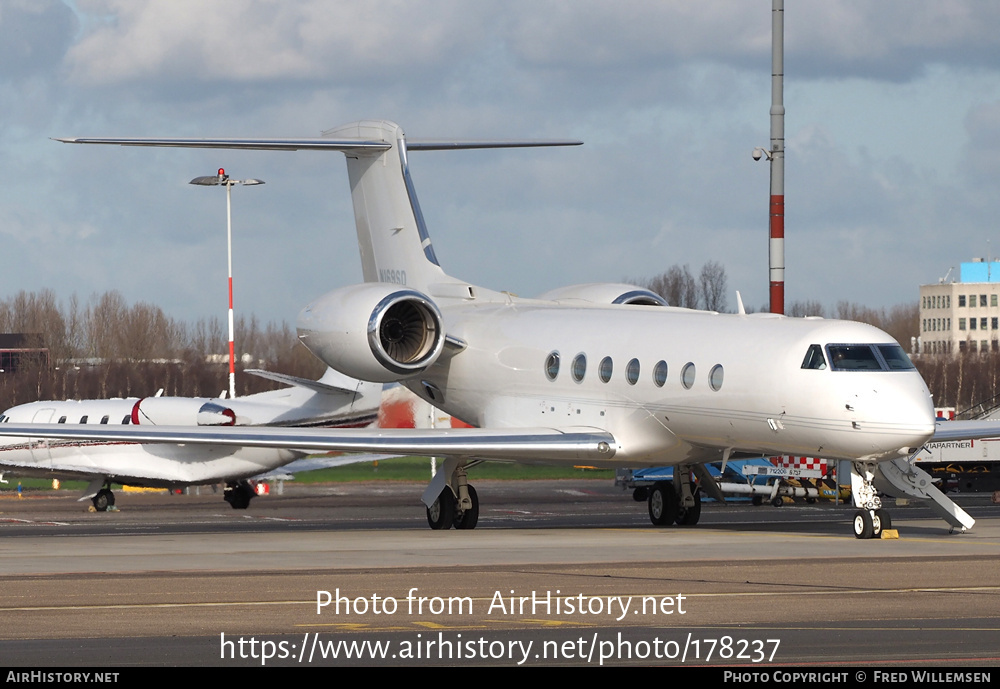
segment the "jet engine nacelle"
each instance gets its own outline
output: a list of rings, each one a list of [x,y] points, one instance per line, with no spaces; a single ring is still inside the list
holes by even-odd
[[[365,283],[332,291],[310,304],[300,313],[297,323],[298,337],[310,351],[332,368],[348,376],[374,382],[392,382],[406,379],[422,372],[437,360],[444,345],[445,338],[440,311],[430,298],[419,292],[388,283]]]
[[[664,298],[648,289],[623,283],[588,283],[557,288],[538,296],[538,299],[564,302],[576,300],[600,304],[621,304],[655,306],[668,306]]]
[[[224,426],[237,424],[237,416],[233,410],[225,406],[220,401],[202,398],[149,397],[141,399],[134,404],[131,414],[131,423],[138,425],[201,426]]]

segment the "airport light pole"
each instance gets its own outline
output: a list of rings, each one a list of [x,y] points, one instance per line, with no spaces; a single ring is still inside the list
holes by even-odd
[[[190,181],[190,184],[206,186],[225,186],[227,197],[227,246],[228,268],[228,317],[229,351],[229,399],[235,398],[235,358],[234,333],[232,251],[231,191],[232,186],[239,184],[249,186],[264,184],[263,180],[256,179],[238,180],[231,179],[225,172],[224,168],[219,168],[216,175],[197,177]]]

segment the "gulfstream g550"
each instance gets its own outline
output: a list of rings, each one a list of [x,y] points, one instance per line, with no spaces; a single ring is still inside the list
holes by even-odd
[[[888,473],[894,490],[926,498],[930,489],[906,460],[936,434],[929,390],[899,345],[883,331],[860,323],[762,314],[725,314],[670,307],[657,294],[625,284],[588,284],[566,287],[529,299],[487,289],[448,275],[439,264],[409,174],[408,153],[419,150],[571,144],[577,142],[471,142],[407,141],[400,126],[387,121],[363,121],[332,129],[316,139],[65,139],[74,143],[280,150],[333,150],[346,155],[365,283],[336,289],[305,307],[296,323],[301,341],[325,363],[348,376],[375,382],[398,381],[421,397],[476,428],[420,431],[257,429],[115,429],[112,434],[62,427],[50,434],[98,438],[137,436],[142,441],[300,447],[443,456],[447,458],[423,495],[432,528],[474,528],[480,502],[465,470],[479,459],[581,463],[607,466],[676,465],[673,481],[654,485],[648,492],[648,513],[654,525],[695,524],[700,514],[700,489],[714,489],[703,463],[732,458],[776,454],[806,455],[853,462],[857,512],[853,524],[857,537],[877,536],[888,521],[872,482]],[[971,527],[971,518],[947,500],[953,525]],[[19,435],[44,436],[37,428],[20,428]]]

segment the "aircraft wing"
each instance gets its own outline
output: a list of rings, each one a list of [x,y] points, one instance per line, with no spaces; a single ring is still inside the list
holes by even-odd
[[[971,440],[987,438],[1000,438],[1000,420],[973,420],[971,421],[940,421],[936,423],[934,436],[927,442],[938,442],[962,440]]]
[[[0,427],[0,435],[36,439],[61,439],[143,443],[204,444],[224,446],[299,449],[314,451],[364,452],[416,456],[431,455],[521,461],[597,461],[610,459],[615,455],[616,441],[610,433],[585,427],[565,429],[540,428],[506,429],[311,429],[245,426],[241,427],[121,426],[2,423]]]
[[[326,469],[362,463],[369,463],[399,457],[399,455],[377,454],[348,454],[346,455],[308,457],[294,461],[265,473],[252,477],[255,480],[281,478],[296,474],[322,469]]]

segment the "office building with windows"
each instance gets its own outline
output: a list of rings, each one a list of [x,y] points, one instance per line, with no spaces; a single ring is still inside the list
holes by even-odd
[[[971,352],[1000,352],[1000,261],[987,261],[983,259],[975,259],[960,265],[959,281],[946,282],[943,278],[939,283],[920,286],[920,353],[929,354]]]

